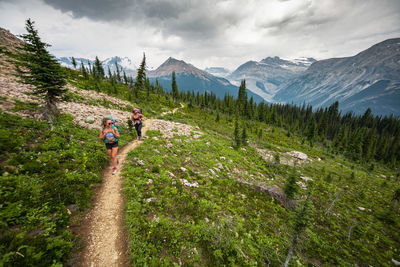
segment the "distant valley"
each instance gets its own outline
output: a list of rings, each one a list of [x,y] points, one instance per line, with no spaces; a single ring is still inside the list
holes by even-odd
[[[384,41],[352,57],[327,59],[318,61],[312,58],[303,58],[288,60],[277,57],[268,57],[259,61],[248,61],[241,65],[236,70],[231,71],[223,67],[209,67],[204,70],[197,68],[191,64],[170,57],[156,69],[147,71],[147,75],[153,82],[157,79],[166,90],[170,90],[172,70],[176,72],[178,86],[182,91],[211,92],[222,98],[226,94],[236,96],[240,81],[245,79],[249,97],[253,97],[256,102],[282,103],[309,104],[315,108],[328,106],[339,100],[339,108],[343,113],[351,111],[357,114],[362,114],[369,107],[375,115],[400,115],[400,38]],[[116,63],[129,76],[135,77],[137,67],[129,57],[113,57],[102,61],[105,71],[116,72]],[[64,66],[72,68],[71,58],[62,57],[58,59]],[[94,61],[82,58],[76,58],[78,69],[81,61],[86,65]]]

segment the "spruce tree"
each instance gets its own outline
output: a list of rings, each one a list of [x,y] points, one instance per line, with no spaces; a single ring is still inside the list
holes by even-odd
[[[65,93],[68,90],[63,87],[66,85],[66,75],[60,64],[57,61],[46,49],[49,45],[41,41],[37,31],[34,26],[34,22],[29,19],[26,22],[26,29],[28,33],[20,36],[25,42],[19,47],[17,47],[17,52],[11,54],[12,61],[14,62],[17,71],[16,75],[22,83],[33,85],[33,93],[41,97],[45,100],[44,116],[48,121],[52,122],[58,112],[56,103]]]
[[[88,75],[85,67],[82,61],[81,62],[81,72],[84,79],[87,79],[88,77]]]
[[[146,58],[144,52],[143,54],[143,58],[138,70],[136,80],[134,90],[135,96],[137,99],[138,95],[138,90],[143,90],[145,84],[146,76],[145,69],[146,71]]]
[[[294,213],[294,221],[292,233],[292,238],[291,245],[288,252],[284,265],[285,267],[289,266],[289,263],[295,251],[300,240],[302,234],[308,226],[312,224],[315,209],[311,199],[311,195],[309,192],[306,199],[300,202],[300,205],[296,209]]]
[[[88,59],[88,73],[92,75],[93,75],[92,68],[90,61]]]
[[[242,145],[246,146],[247,144],[247,137],[246,126],[244,122],[242,124],[242,128],[241,141],[240,141]]]
[[[123,71],[123,76],[124,84],[127,85],[128,85],[128,79],[126,75],[125,71]]]
[[[243,115],[245,113],[245,109],[247,101],[247,97],[246,86],[245,80],[242,80],[239,89],[238,94],[238,98],[237,100],[238,104],[237,106],[239,111],[239,115]]]
[[[121,82],[121,79],[120,70],[117,62],[115,62],[116,72],[116,80],[119,82]]]
[[[239,148],[240,146],[239,128],[238,117],[239,116],[236,116],[234,131],[233,138],[233,145],[235,148]]]
[[[295,168],[293,168],[292,172],[286,180],[284,187],[284,191],[288,199],[294,199],[295,196],[299,189],[297,183],[296,185],[297,175]]]
[[[75,70],[77,65],[75,58],[73,57],[72,57],[72,64],[74,68]]]
[[[111,72],[109,65],[108,67],[108,80],[109,78],[110,82],[113,77],[112,73]]]
[[[172,95],[174,102],[177,101],[179,93],[178,91],[178,87],[176,82],[176,78],[175,71],[173,71],[172,74],[172,85],[171,83],[172,91]]]
[[[220,114],[218,108],[217,111],[216,120],[214,121],[219,122],[220,120]]]
[[[104,69],[101,63],[101,62],[97,56],[96,56],[94,65],[93,66],[93,75],[96,77],[103,79],[105,74]]]
[[[261,127],[258,132],[258,141],[259,143],[262,138],[262,134],[263,132]]]

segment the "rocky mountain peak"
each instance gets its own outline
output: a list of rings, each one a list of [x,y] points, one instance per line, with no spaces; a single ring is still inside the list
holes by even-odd
[[[190,64],[189,64],[182,60],[178,60],[174,58],[170,57],[156,69],[153,71],[149,71],[148,74],[149,77],[155,77],[166,76],[171,75],[174,70],[176,74],[189,74],[197,76],[202,77],[208,76],[209,74],[197,68]]]

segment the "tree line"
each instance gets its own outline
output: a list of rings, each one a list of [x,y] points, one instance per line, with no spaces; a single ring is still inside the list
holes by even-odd
[[[339,102],[335,102],[328,107],[321,107],[315,110],[308,104],[299,105],[261,102],[257,104],[253,99],[247,97],[245,80],[243,80],[239,88],[237,98],[226,94],[223,99],[217,98],[214,93],[205,91],[203,94],[191,92],[180,92],[180,100],[187,102],[190,106],[194,106],[215,111],[218,117],[220,112],[229,116],[237,116],[245,120],[252,120],[269,124],[287,129],[289,134],[297,134],[303,137],[304,142],[308,142],[312,146],[317,142],[324,144],[330,153],[340,153],[353,160],[368,162],[375,160],[395,166],[400,162],[400,120],[393,115],[387,116],[373,115],[369,107],[362,116],[350,112],[342,114],[339,109]]]
[[[329,152],[342,154],[353,160],[368,162],[374,160],[383,162],[396,166],[400,160],[400,121],[397,117],[373,115],[371,109],[367,109],[363,115],[356,115],[351,112],[342,115],[339,109],[339,103],[335,102],[328,107],[313,110],[312,106],[304,104],[300,106],[291,104],[273,104],[262,102],[256,104],[252,97],[248,99],[245,80],[241,82],[237,97],[226,94],[223,99],[217,98],[214,93],[205,91],[201,94],[192,92],[179,92],[174,71],[172,75],[171,90],[164,91],[163,87],[156,80],[154,85],[146,76],[146,57],[143,53],[143,59],[137,72],[136,79],[127,76],[121,67],[116,63],[116,70],[112,74],[109,68],[107,75],[97,55],[93,64],[88,61],[86,67],[82,61],[79,69],[83,78],[93,82],[95,90],[100,91],[101,82],[108,81],[111,85],[107,84],[108,93],[118,95],[117,83],[128,86],[128,100],[137,102],[139,90],[146,91],[147,100],[151,93],[168,96],[174,101],[184,101],[191,107],[196,106],[216,112],[218,120],[220,113],[230,116],[235,116],[245,121],[257,121],[286,128],[289,135],[294,133],[299,135],[312,146],[317,142],[324,144]],[[45,117],[51,121],[57,112],[55,103],[65,94],[66,74],[54,57],[50,55],[46,48],[48,44],[42,42],[31,20],[26,20],[27,34],[21,36],[25,42],[16,53],[7,52],[17,69],[17,75],[22,82],[33,85],[35,94],[40,95],[46,100]],[[237,128],[235,132],[236,144],[246,143],[247,133],[242,131],[241,138]],[[77,69],[77,61],[72,57],[73,66]],[[258,135],[262,135],[261,128]]]

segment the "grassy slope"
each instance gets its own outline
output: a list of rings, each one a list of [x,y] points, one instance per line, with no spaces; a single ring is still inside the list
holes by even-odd
[[[149,139],[137,150],[130,154],[132,164],[126,167],[125,193],[127,198],[127,221],[131,234],[132,258],[135,263],[183,262],[189,265],[195,262],[208,265],[223,264],[256,265],[266,263],[278,265],[283,261],[290,242],[292,212],[283,208],[269,197],[236,183],[237,178],[254,182],[260,180],[268,184],[276,184],[282,187],[290,167],[265,162],[251,147],[246,147],[246,151],[230,149],[233,120],[221,115],[221,121],[216,123],[214,114],[206,111],[184,109],[184,113],[169,115],[165,118],[200,126],[206,133],[200,140],[187,143],[177,137],[170,150],[162,147],[166,140]],[[5,265],[49,265],[63,262],[71,249],[73,237],[66,227],[70,216],[65,206],[75,204],[83,208],[89,201],[92,185],[100,181],[100,173],[107,161],[102,142],[97,141],[97,132],[77,127],[68,116],[60,117],[52,131],[47,123],[1,114],[1,185],[0,189],[1,229],[1,262]],[[399,243],[399,221],[398,210],[391,210],[391,200],[394,191],[399,185],[397,174],[376,163],[375,171],[369,171],[366,167],[329,154],[318,147],[311,148],[295,136],[289,136],[285,130],[262,124],[251,124],[248,133],[255,143],[255,133],[260,127],[264,129],[263,139],[256,145],[278,153],[299,149],[312,157],[326,157],[327,161],[314,161],[297,171],[314,179],[312,199],[316,208],[313,223],[302,237],[300,260],[321,265],[351,265],[355,263],[388,266],[391,258],[398,259]],[[168,98],[151,95],[147,101],[144,92],[140,92],[139,102],[132,105],[142,107],[146,117],[174,107]],[[71,83],[90,90],[94,89],[93,80],[83,80],[75,72],[71,72]],[[179,179],[199,182],[199,188],[182,186]],[[118,85],[118,98],[128,99],[126,86]],[[220,162],[225,168],[214,177],[208,169],[214,167]],[[35,105],[17,102],[16,109],[36,109]],[[112,93],[109,83],[101,82],[100,91]],[[335,198],[339,198],[328,216],[323,215]],[[146,165],[137,167],[135,157],[143,159]],[[69,100],[78,101],[79,96],[71,94]],[[123,143],[129,139],[129,134],[123,134]],[[94,101],[96,105],[113,105]],[[174,173],[175,178],[168,176],[167,171]],[[190,161],[183,161],[191,152]],[[188,172],[179,169],[184,165]],[[357,207],[364,207],[367,211],[362,211]],[[146,185],[151,178],[153,184]],[[350,239],[347,234],[352,229]]]
[[[108,158],[103,143],[98,140],[98,131],[83,128],[73,123],[73,117],[66,115],[60,116],[53,126],[41,121],[27,119],[1,112],[0,117],[0,179],[0,266],[48,266],[65,262],[74,244],[74,237],[67,227],[71,216],[68,211],[79,212],[88,207],[92,193],[91,187],[101,181],[101,172],[108,162]],[[145,96],[145,92],[139,92],[140,105],[133,103],[133,105],[141,107],[145,116],[151,116],[174,106],[168,99],[151,94],[148,101]],[[93,80],[84,80],[74,71],[69,71],[70,82],[80,88],[93,89]],[[14,100],[12,111],[37,111],[39,107],[34,103],[28,103]],[[130,108],[123,106],[118,106],[111,103],[93,99],[85,104],[98,105],[125,110]],[[121,147],[134,137],[126,128],[122,127]],[[68,92],[66,100],[77,102],[84,102],[78,93]],[[128,87],[118,84],[119,97],[126,100]],[[101,82],[102,88],[105,93],[111,85],[106,82]]]
[[[164,118],[200,126],[206,133],[200,140],[187,142],[177,136],[169,149],[164,148],[167,141],[149,139],[137,150],[130,154],[131,162],[125,169],[125,192],[127,200],[127,223],[131,234],[132,258],[135,265],[149,264],[154,265],[167,262],[214,265],[218,264],[259,265],[266,263],[276,266],[285,258],[290,242],[293,214],[262,194],[240,185],[234,181],[239,178],[253,182],[261,181],[268,185],[277,184],[282,188],[290,171],[289,167],[266,162],[250,147],[245,147],[246,151],[230,149],[233,121],[221,115],[221,122],[215,123],[215,115],[206,111],[186,109],[174,115],[168,115]],[[315,160],[297,169],[299,175],[311,177],[315,182],[307,182],[308,190],[300,190],[299,197],[311,190],[314,207],[313,222],[302,235],[298,260],[318,265],[331,265],[352,266],[356,263],[360,265],[391,266],[391,258],[398,259],[400,237],[397,230],[400,225],[399,211],[391,203],[395,188],[399,188],[399,178],[397,173],[378,164],[374,171],[369,171],[367,167],[330,154],[318,147],[310,147],[297,136],[288,136],[286,131],[263,124],[249,125],[250,139],[255,142],[255,130],[261,127],[265,129],[263,137],[257,145],[280,153],[293,150],[303,151],[313,158],[326,157],[324,161]],[[223,171],[217,173],[218,177],[212,175],[207,169],[215,167],[218,162],[225,166]],[[199,182],[199,188],[183,186],[180,179]],[[145,166],[139,166],[134,158],[140,158],[145,162]],[[325,215],[333,200],[337,199],[330,213]],[[181,165],[187,168],[187,172],[180,170]],[[227,160],[220,160],[221,155]],[[174,177],[167,173],[174,172]],[[191,159],[185,162],[186,156]]]

